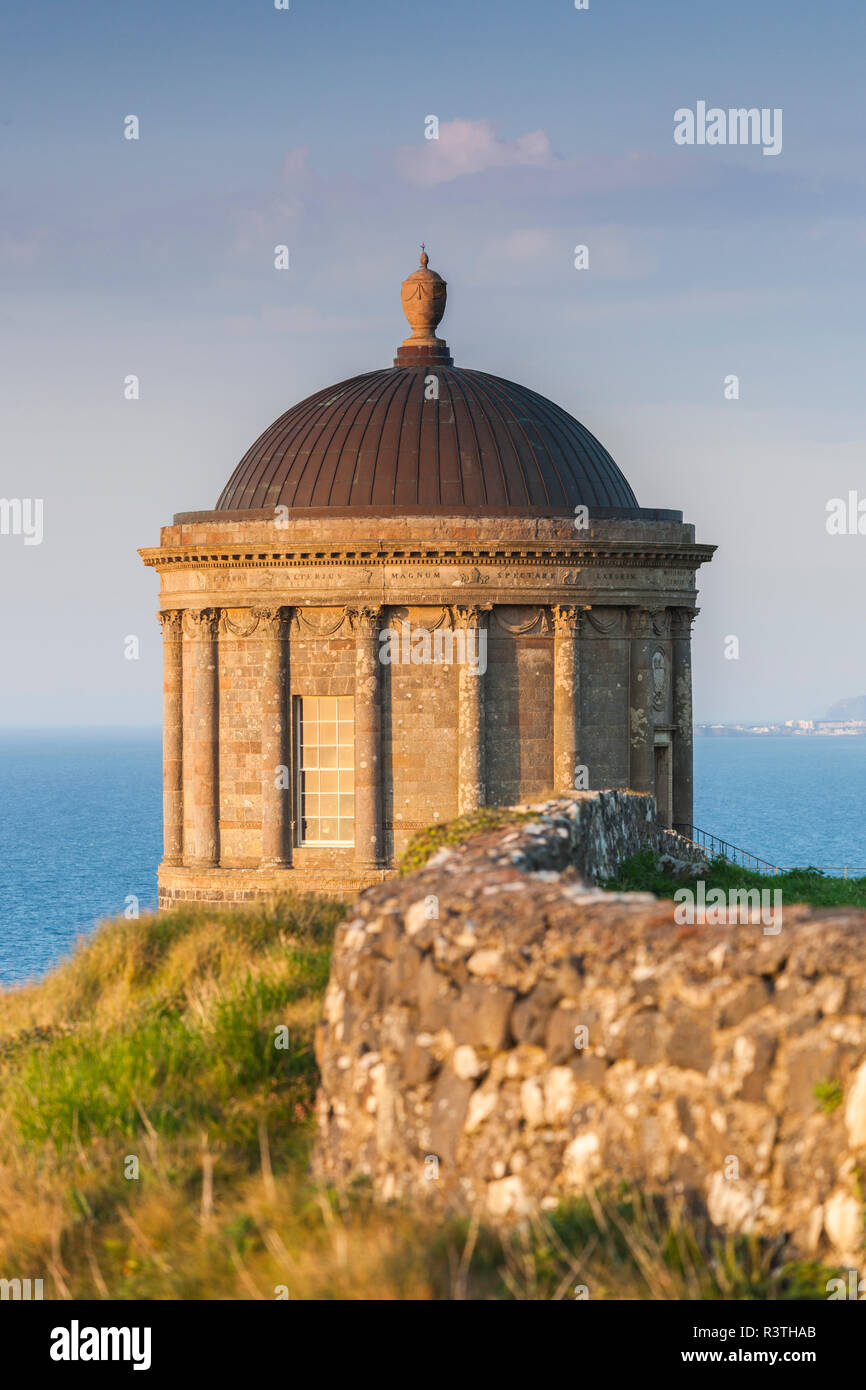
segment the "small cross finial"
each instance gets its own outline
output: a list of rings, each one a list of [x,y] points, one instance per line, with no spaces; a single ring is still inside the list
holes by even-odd
[[[426,253],[425,243],[421,242],[421,249],[420,264],[423,268],[427,267],[429,258]]]

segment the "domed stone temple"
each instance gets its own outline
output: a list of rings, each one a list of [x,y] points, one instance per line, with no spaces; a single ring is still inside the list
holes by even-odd
[[[616,463],[591,432],[559,406],[525,386],[455,364],[446,342],[435,334],[446,305],[446,284],[421,255],[421,265],[402,285],[402,305],[412,330],[392,364],[325,388],[291,408],[265,430],[237,465],[213,510],[176,514],[157,546],[139,553],[161,576],[160,618],[164,642],[164,857],[159,869],[160,905],[186,900],[232,903],[297,889],[349,895],[389,875],[416,829],[489,805],[525,803],[574,789],[628,788],[655,794],[661,822],[688,828],[692,819],[691,625],[696,613],[696,569],[713,555],[678,511],[643,509]]]

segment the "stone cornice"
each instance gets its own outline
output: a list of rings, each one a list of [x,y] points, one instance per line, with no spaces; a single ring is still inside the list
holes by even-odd
[[[667,542],[648,543],[600,542],[559,542],[554,545],[458,546],[368,543],[354,544],[344,547],[308,545],[290,548],[228,544],[141,548],[139,552],[145,565],[160,570],[176,568],[229,570],[235,568],[313,568],[329,564],[341,567],[367,569],[397,564],[417,568],[428,565],[453,565],[529,567],[536,565],[567,565],[593,568],[616,564],[628,568],[672,568],[694,569],[711,560],[716,546]]]

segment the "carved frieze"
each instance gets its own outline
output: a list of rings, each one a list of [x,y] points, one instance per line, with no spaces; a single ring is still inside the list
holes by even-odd
[[[617,607],[594,606],[585,609],[585,615],[588,628],[600,635],[610,637],[623,635],[625,620],[624,610]]]
[[[221,613],[220,626],[220,634],[226,637],[247,638],[254,634],[258,626],[259,619],[256,611],[248,609],[223,609]]]
[[[550,631],[547,611],[541,606],[497,605],[494,610],[496,625],[502,630],[512,635],[541,635]]]
[[[351,610],[346,608],[310,609],[298,607],[295,612],[299,629],[302,635],[308,634],[319,637],[328,637],[336,634],[345,623],[351,632]]]
[[[416,626],[421,627],[429,631],[434,631],[442,627],[450,627],[452,622],[452,616],[450,607],[445,606],[403,605],[388,606],[388,620],[390,625],[396,627],[405,622],[414,622]],[[416,615],[413,619],[410,614]]]

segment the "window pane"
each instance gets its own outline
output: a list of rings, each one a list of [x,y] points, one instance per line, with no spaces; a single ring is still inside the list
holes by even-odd
[[[354,697],[300,697],[300,719],[296,771],[300,805],[300,843],[318,844],[354,843]]]

